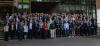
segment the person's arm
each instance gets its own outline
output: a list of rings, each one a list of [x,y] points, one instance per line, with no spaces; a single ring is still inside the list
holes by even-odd
[[[4,33],[5,31],[5,25],[3,31]]]
[[[54,29],[56,29],[56,25],[54,23]]]
[[[27,30],[29,30],[28,26],[27,25]]]
[[[8,27],[8,33],[9,31],[9,25]]]
[[[50,29],[52,29],[52,24],[50,24]]]
[[[51,23],[50,25],[50,30],[51,28]]]

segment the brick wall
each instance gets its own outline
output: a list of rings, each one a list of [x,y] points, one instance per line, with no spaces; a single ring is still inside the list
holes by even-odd
[[[13,3],[13,4],[16,8],[18,5],[18,0],[14,0]]]
[[[96,0],[96,8],[99,9],[100,9],[100,0]]]

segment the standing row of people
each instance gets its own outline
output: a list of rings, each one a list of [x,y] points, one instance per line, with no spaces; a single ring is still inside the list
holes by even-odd
[[[63,13],[60,14],[56,13],[49,14],[39,13],[35,13],[27,14],[26,12],[23,14],[19,14],[21,13],[15,14],[17,13],[11,14],[12,15],[7,14],[6,19],[6,26],[4,28],[5,36],[5,40],[8,40],[8,34],[11,38],[12,39],[17,39],[21,40],[26,39],[24,40],[28,39],[39,38],[44,38],[44,39],[48,38],[52,38],[66,36],[66,37],[69,36],[87,36],[96,35],[97,31],[96,30],[97,26],[96,19],[92,18],[91,18],[88,16],[86,16],[82,14],[75,14],[77,13],[72,14],[68,13],[69,14]]]

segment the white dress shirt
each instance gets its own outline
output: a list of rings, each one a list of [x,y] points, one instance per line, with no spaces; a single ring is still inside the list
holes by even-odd
[[[69,24],[68,23],[64,23],[64,27],[65,31],[67,28],[69,31]]]
[[[32,29],[32,23],[30,23],[29,26],[30,29]]]
[[[9,26],[5,26],[4,29],[5,32],[8,32],[9,30]]]
[[[38,27],[42,28],[43,24],[43,23],[38,24],[41,26]]]
[[[24,32],[28,32],[28,26],[24,26]]]

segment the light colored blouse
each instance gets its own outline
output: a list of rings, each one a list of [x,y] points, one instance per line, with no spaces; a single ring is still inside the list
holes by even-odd
[[[50,29],[50,24],[47,24],[48,28],[49,31]]]
[[[28,32],[28,26],[24,26],[24,32]]]
[[[43,23],[40,23],[39,26],[40,28],[44,28],[42,27],[43,25]]]
[[[8,32],[9,30],[9,26],[5,26],[4,28],[4,32]]]

